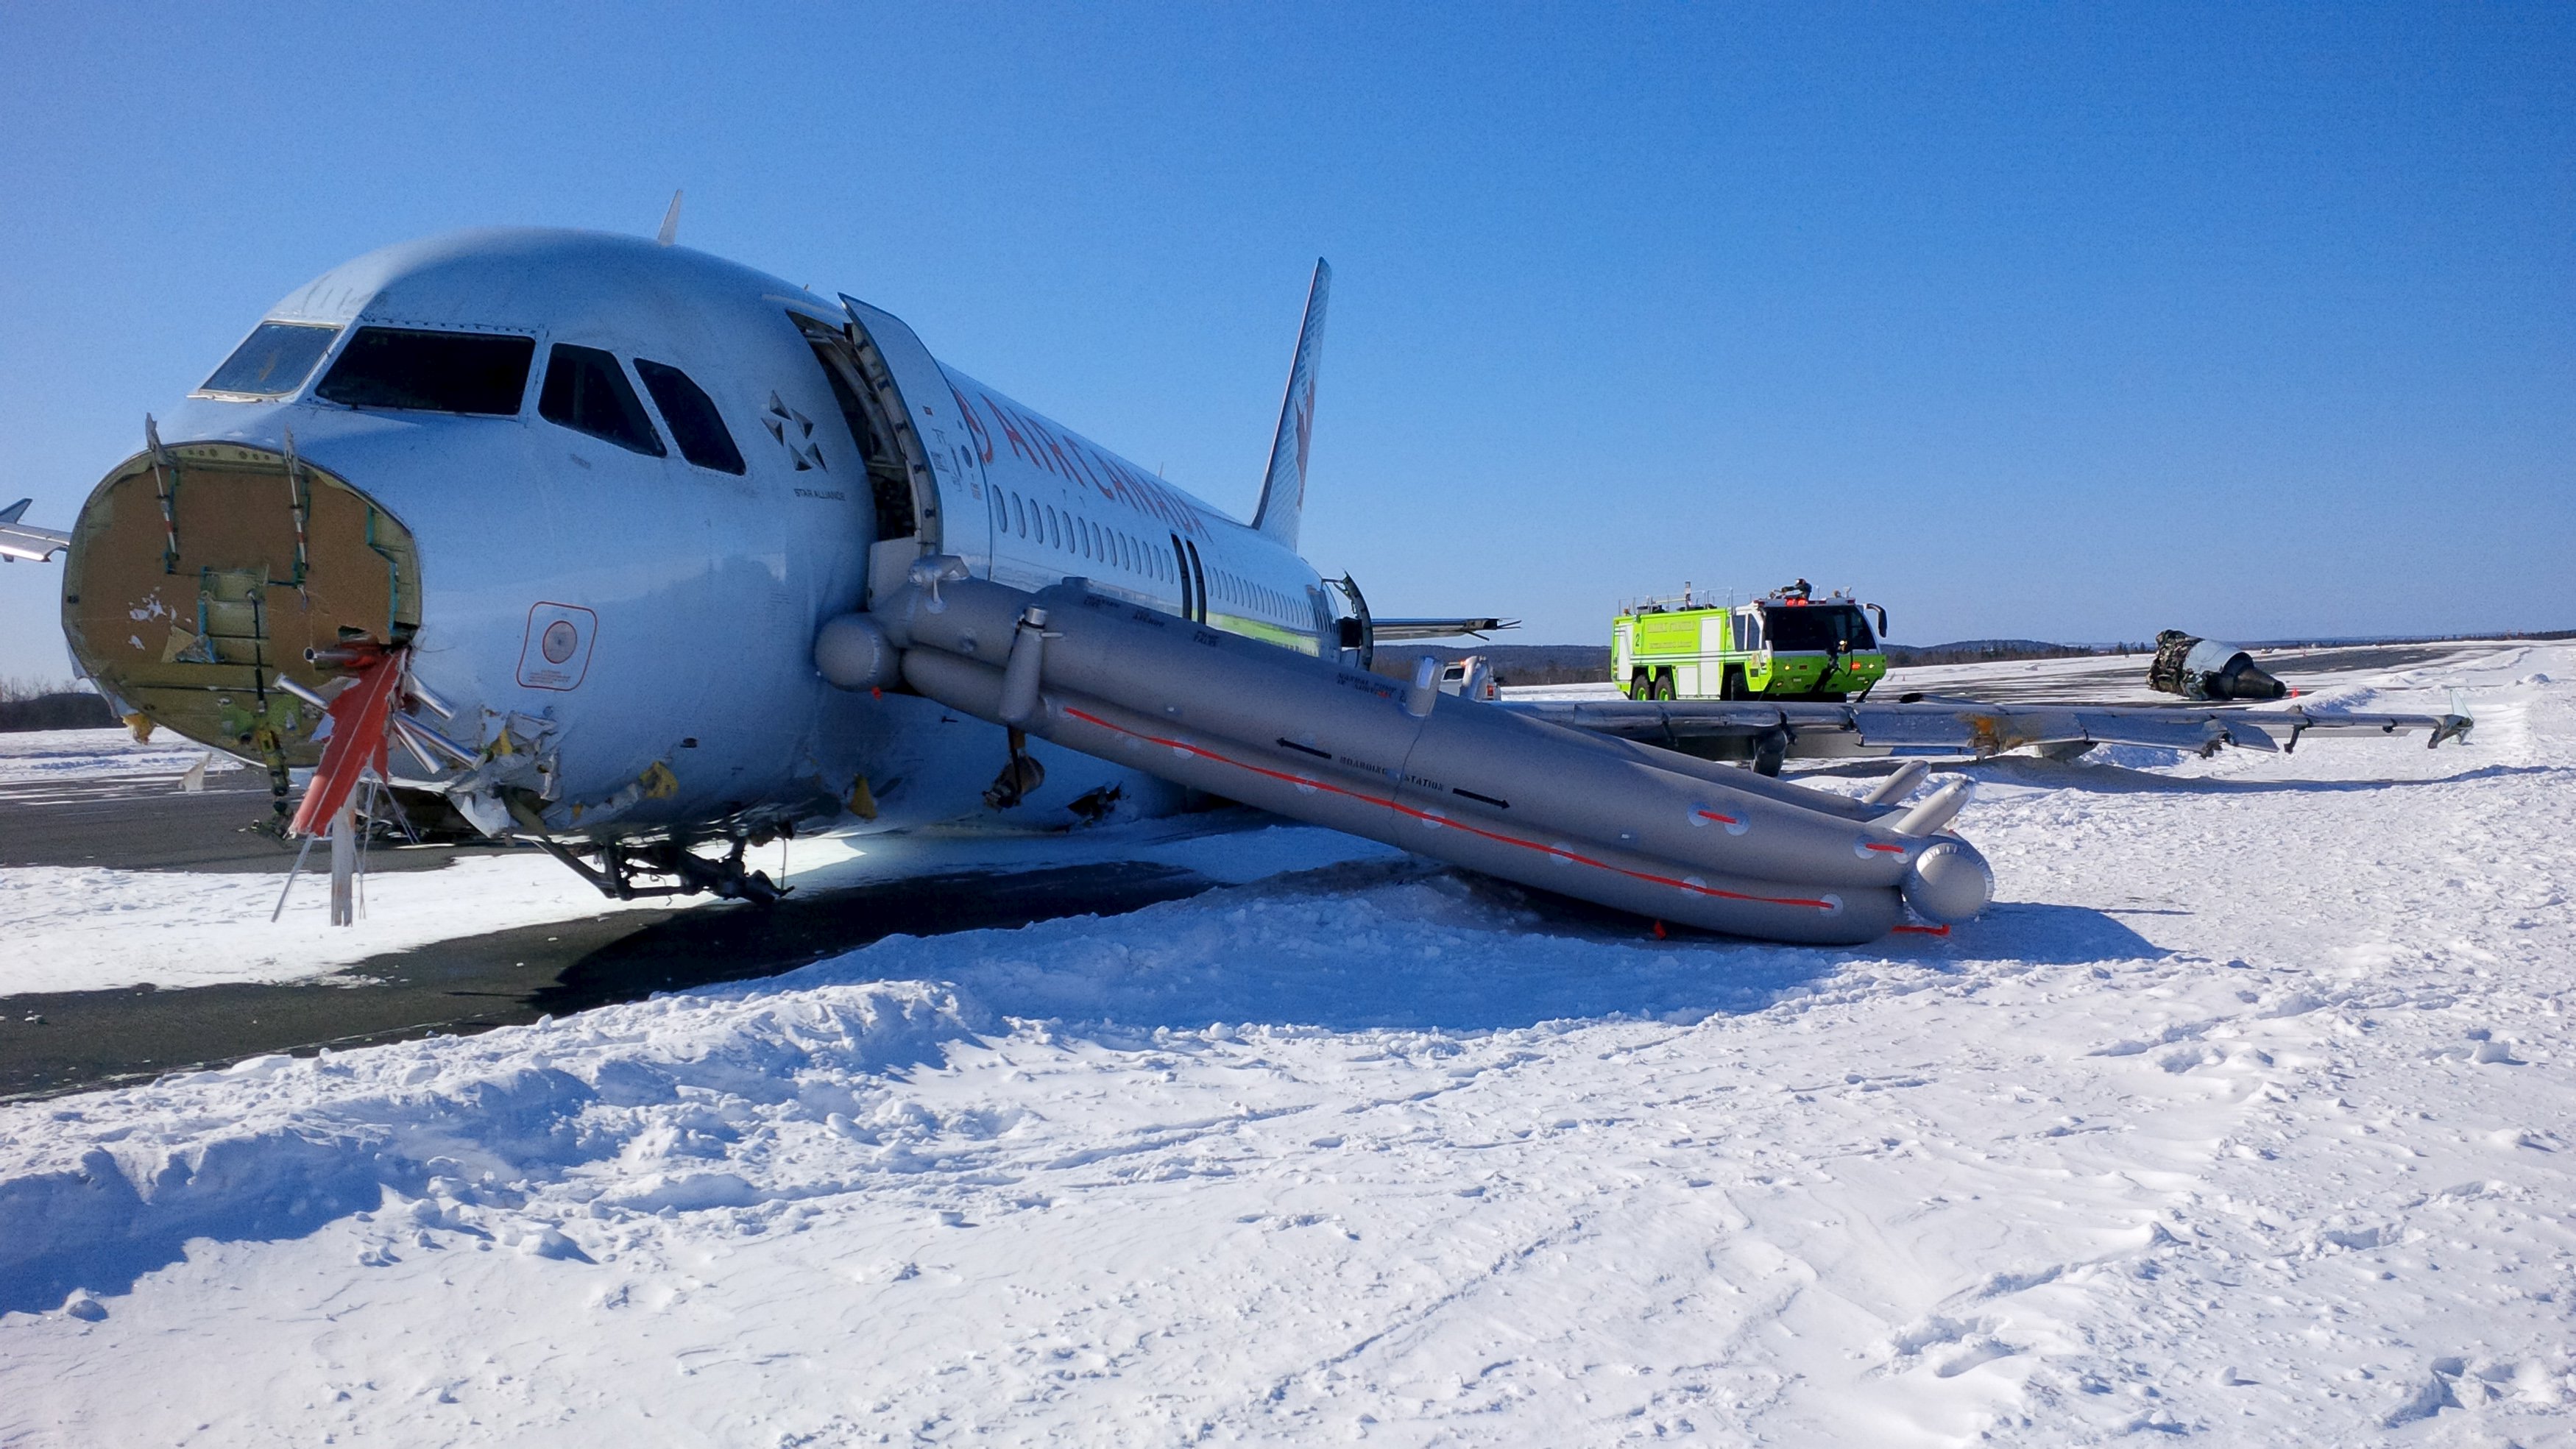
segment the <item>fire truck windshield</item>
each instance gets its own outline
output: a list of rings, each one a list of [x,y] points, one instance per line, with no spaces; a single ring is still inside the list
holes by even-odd
[[[1770,645],[1775,652],[1853,652],[1873,650],[1879,647],[1862,612],[1855,605],[1766,605],[1763,610]]]

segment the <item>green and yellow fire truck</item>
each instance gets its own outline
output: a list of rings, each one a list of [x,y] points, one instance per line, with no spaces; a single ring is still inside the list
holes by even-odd
[[[1612,679],[1636,699],[1711,698],[1729,700],[1779,699],[1840,701],[1869,691],[1888,667],[1878,637],[1886,628],[1885,610],[1837,594],[1818,599],[1803,579],[1753,602],[1720,604],[1684,595],[1623,606],[1613,625]],[[1876,614],[1878,631],[1872,631],[1867,614]]]

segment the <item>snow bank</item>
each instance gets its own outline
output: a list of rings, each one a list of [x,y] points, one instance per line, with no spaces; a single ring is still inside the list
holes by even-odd
[[[938,1043],[968,1029],[954,995],[911,983],[808,997],[786,1016],[755,1007],[714,1028],[679,998],[584,1015],[570,1036],[535,1028],[308,1060],[264,1056],[221,1071],[176,1075],[133,1095],[86,1098],[80,1106],[26,1109],[0,1128],[0,1152],[15,1169],[0,1185],[0,1313],[55,1306],[74,1288],[124,1291],[136,1276],[178,1261],[191,1238],[256,1241],[303,1236],[324,1223],[381,1205],[388,1190],[418,1200],[526,1208],[533,1192],[647,1140],[642,1157],[694,1162],[707,1114],[667,1110],[706,1097],[777,1107],[803,1099],[799,1081],[846,1080],[936,1058]],[[734,1174],[652,1173],[624,1185],[621,1203],[705,1207],[745,1189]],[[412,1213],[418,1223],[470,1227],[477,1214]],[[557,1042],[531,1051],[533,1035]]]
[[[285,1440],[1115,1443],[1323,1438],[1425,1443],[2099,1443],[2157,1430],[2232,1444],[2566,1442],[2576,1264],[2576,1042],[2564,1006],[2576,981],[2576,720],[2565,649],[2512,651],[2456,678],[2380,681],[2392,705],[2461,684],[2483,720],[2469,752],[2315,740],[2294,755],[2133,764],[1998,761],[1963,824],[1995,860],[2007,903],[1954,938],[1856,954],[1672,938],[1381,854],[1098,920],[883,942],[790,975],[484,1034],[204,1074],[0,1112],[0,1439],[28,1443]]]

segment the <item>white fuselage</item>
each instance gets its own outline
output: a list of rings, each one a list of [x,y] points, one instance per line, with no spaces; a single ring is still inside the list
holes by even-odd
[[[555,753],[544,820],[554,830],[609,835],[836,816],[864,782],[880,829],[969,815],[1005,753],[1000,731],[908,694],[841,692],[818,677],[811,653],[818,624],[897,584],[914,558],[953,554],[975,575],[1030,589],[1082,575],[1098,590],[1312,652],[1329,648],[1338,610],[1317,573],[1291,550],[930,356],[898,321],[698,252],[605,234],[495,229],[393,247],[340,267],[282,301],[267,319],[341,329],[299,386],[267,401],[200,392],[161,422],[162,439],[284,446],[360,491],[410,530],[419,552],[420,617],[412,671],[457,710],[451,729],[482,747],[515,718]],[[369,327],[530,337],[535,359],[515,415],[475,415],[335,403],[315,395],[354,335]],[[711,399],[743,464],[738,474],[685,459],[669,415],[638,385],[665,456],[653,456],[540,416],[540,391],[557,344],[605,351],[639,384],[638,360],[681,370]],[[814,336],[863,332],[905,415],[853,421]],[[1067,802],[1111,784],[1154,798],[1141,776],[1055,751],[1046,788],[1016,815],[1060,822]],[[913,472],[882,465],[906,426]],[[872,478],[856,429],[876,430],[880,474]],[[889,518],[914,532],[881,539]]]

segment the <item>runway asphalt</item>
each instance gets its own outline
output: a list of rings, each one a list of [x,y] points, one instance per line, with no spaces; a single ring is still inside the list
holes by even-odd
[[[87,865],[124,869],[211,872],[284,873],[295,850],[256,828],[273,817],[266,779],[250,769],[208,774],[203,793],[179,793],[168,778],[139,777],[0,785],[0,867]],[[501,847],[463,846],[371,850],[370,870],[431,870],[464,853],[490,853]]]

